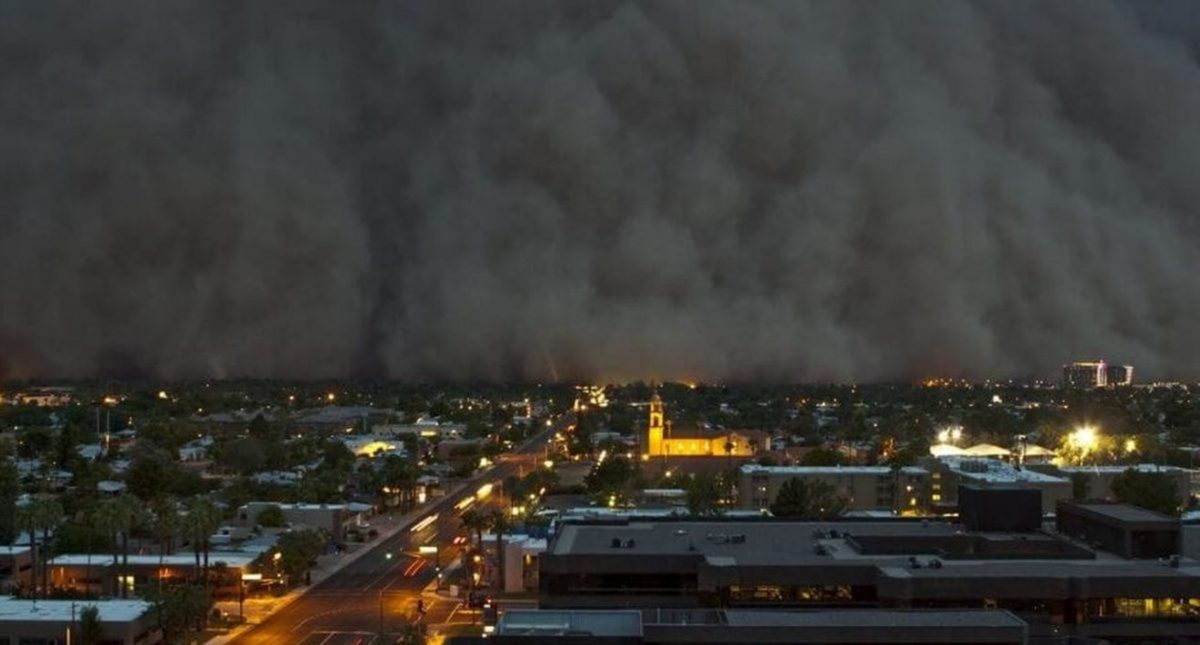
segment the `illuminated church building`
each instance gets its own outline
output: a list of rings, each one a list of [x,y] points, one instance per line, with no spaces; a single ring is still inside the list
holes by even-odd
[[[749,438],[736,432],[722,433],[706,432],[701,426],[684,431],[673,431],[670,422],[665,420],[662,400],[656,392],[650,401],[646,449],[645,453],[647,457],[726,457],[730,456],[739,457],[752,456],[755,450]]]

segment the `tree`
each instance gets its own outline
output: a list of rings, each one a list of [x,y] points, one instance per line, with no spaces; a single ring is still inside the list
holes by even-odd
[[[720,501],[723,496],[722,483],[716,475],[709,473],[697,473],[686,483],[685,488],[689,513],[698,516],[706,516],[717,515],[721,513]]]
[[[628,491],[639,485],[640,473],[637,467],[627,458],[620,456],[613,456],[600,463],[585,479],[585,484],[589,491],[598,502],[604,504],[613,504],[623,501]]]
[[[394,455],[389,455],[385,459],[379,474],[381,485],[395,491],[399,491],[402,509],[407,510],[413,506],[415,497],[414,491],[420,472],[411,459],[407,459]]]
[[[49,496],[39,496],[20,509],[20,521],[29,533],[29,541],[34,568],[33,572],[35,584],[37,587],[39,561],[41,569],[40,586],[44,597],[48,589],[49,534],[64,517],[64,511],[58,500]],[[39,541],[36,536],[40,530],[41,535],[39,552]]]
[[[799,461],[800,465],[805,466],[827,467],[838,466],[843,460],[843,456],[838,451],[825,448],[816,448],[805,453]]]
[[[140,502],[127,494],[103,501],[97,508],[96,521],[97,526],[113,537],[114,553],[114,566],[119,569],[121,578],[128,576],[128,555],[130,535],[135,528],[145,523],[145,512]],[[125,598],[128,592],[127,584],[119,584],[114,595]]]
[[[322,467],[335,470],[339,470],[350,467],[354,463],[355,457],[354,453],[349,450],[344,443],[334,440],[326,442],[323,448],[322,457]]]
[[[770,506],[771,513],[777,517],[810,520],[827,519],[839,516],[845,508],[846,501],[836,495],[833,486],[819,480],[807,480],[793,477],[783,483],[774,501]]]
[[[502,509],[493,509],[490,513],[487,519],[488,526],[494,532],[496,543],[497,578],[496,589],[497,592],[503,592],[504,588],[505,570],[505,561],[503,543],[503,536],[511,526],[508,516]]]
[[[207,587],[208,575],[208,558],[211,545],[211,535],[219,528],[222,518],[221,510],[211,501],[206,498],[199,498],[191,503],[184,521],[185,530],[191,538],[196,560],[197,572]],[[200,563],[203,555],[203,564]]]
[[[470,508],[462,513],[460,517],[460,522],[465,530],[473,534],[476,538],[474,542],[475,548],[478,549],[482,547],[482,533],[488,526],[489,519],[486,514],[474,508]],[[474,585],[474,578],[473,573],[468,565],[467,577],[468,587],[473,589]],[[470,563],[473,559],[469,557],[465,560]]]
[[[104,634],[99,617],[99,609],[95,606],[86,606],[81,611],[77,638],[80,645],[100,645],[104,639]]]
[[[176,468],[168,456],[160,451],[140,451],[130,465],[126,481],[129,492],[142,501],[150,501],[166,495],[176,481]]]
[[[269,505],[257,514],[255,520],[256,524],[264,527],[275,528],[283,527],[287,526],[286,518],[281,508],[277,505]]]
[[[266,449],[264,443],[256,437],[243,437],[225,444],[219,452],[218,461],[226,467],[242,475],[248,475],[262,470],[266,463]]]
[[[159,566],[161,571],[167,553],[173,551],[173,541],[176,529],[180,526],[180,519],[173,501],[168,498],[160,498],[155,504],[152,519],[152,526],[154,534],[159,544]],[[159,581],[160,588],[162,581],[160,576]]]
[[[147,590],[146,597],[153,605],[153,612],[157,620],[159,628],[163,631],[163,641],[169,643],[184,642],[182,635],[190,629],[198,630],[206,619],[212,604],[211,599],[206,589],[198,585],[187,584],[166,587],[160,590],[152,589]]]
[[[1144,472],[1131,468],[1114,477],[1111,487],[1114,496],[1118,501],[1134,505],[1168,515],[1178,515],[1181,504],[1180,495],[1170,475],[1159,472]]]
[[[298,579],[313,566],[317,557],[323,553],[329,541],[328,537],[321,531],[310,529],[286,532],[279,536],[276,553],[279,554],[278,565],[293,579]]]
[[[25,459],[41,458],[50,453],[54,445],[54,437],[48,428],[38,426],[19,430],[17,437],[17,452],[19,457]]]
[[[21,491],[19,471],[13,458],[12,451],[7,442],[1,442],[0,447],[0,544],[10,544],[15,538],[18,530],[17,521],[17,500]]]

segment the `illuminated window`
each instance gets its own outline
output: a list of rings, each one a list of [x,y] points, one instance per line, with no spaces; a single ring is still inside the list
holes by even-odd
[[[939,494],[935,493],[931,495],[931,500],[934,502],[940,502],[942,498],[943,497]]]

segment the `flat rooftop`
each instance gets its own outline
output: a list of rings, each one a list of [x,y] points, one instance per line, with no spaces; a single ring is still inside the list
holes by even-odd
[[[892,468],[888,466],[765,466],[753,464],[748,464],[741,467],[741,472],[747,474],[788,475],[852,475],[856,474],[884,476],[892,474]],[[909,466],[901,468],[902,474],[915,476],[930,474],[926,469],[914,466]]]
[[[693,558],[714,567],[796,567],[862,565],[891,569],[899,577],[1014,576],[1178,578],[1183,575],[1200,582],[1200,567],[1185,557],[1182,568],[1167,567],[1156,561],[1132,561],[1111,557],[1101,557],[1056,535],[1044,533],[969,532],[959,525],[934,521],[881,520],[812,522],[758,519],[745,521],[695,520],[632,520],[626,523],[564,523],[547,553],[570,562],[576,557],[605,558],[610,565],[625,569],[648,566],[646,558]],[[909,568],[912,557],[923,565],[920,569]],[[941,561],[941,569],[927,566],[932,559]]]
[[[32,621],[69,622],[73,618],[78,621],[80,613],[84,607],[94,606],[98,609],[100,622],[127,622],[136,620],[152,608],[151,603],[139,600],[31,600],[6,597],[0,599],[0,622]]]
[[[637,610],[526,610],[513,609],[505,611],[500,617],[496,626],[496,635],[523,636],[586,635],[612,637],[640,637],[642,633],[642,614]]]
[[[819,627],[857,628],[864,627],[912,627],[931,628],[952,626],[988,628],[1001,627],[1023,627],[1026,623],[1007,611],[999,610],[908,610],[845,609],[826,611],[771,611],[725,610],[726,623],[732,626],[786,627],[808,628]]]
[[[1069,483],[1068,479],[1038,472],[1025,468],[1019,469],[1005,462],[989,458],[962,456],[945,456],[937,458],[952,471],[967,480],[995,483],[1010,482],[1041,483]]]
[[[660,521],[646,520],[617,524],[564,524],[549,551],[556,555],[693,555],[717,559],[726,564],[751,565],[793,564],[828,562],[842,552],[848,554],[854,550],[840,537],[848,532],[854,535],[907,536],[955,536],[962,528],[943,522],[920,522],[916,521],[808,522],[759,520],[739,522],[721,521]],[[827,545],[827,554],[817,554],[817,545]],[[613,540],[620,540],[622,547],[613,547]]]
[[[1120,465],[1067,466],[1059,466],[1058,469],[1063,472],[1068,473],[1120,474],[1128,470],[1134,470],[1140,472],[1149,473],[1153,472],[1172,473],[1186,472],[1191,473],[1196,471],[1177,466],[1144,463],[1140,464]]]
[[[1064,505],[1069,507],[1083,510],[1091,514],[1123,523],[1159,523],[1165,526],[1176,526],[1180,520],[1150,510],[1133,505],[1121,503],[1110,503],[1072,502]]]
[[[129,565],[146,566],[156,566],[160,564],[172,566],[195,566],[195,555],[192,551],[161,556],[154,554],[128,554],[128,561]],[[52,565],[70,566],[74,565],[83,566],[105,566],[113,563],[113,556],[109,554],[65,554],[54,557],[51,561]],[[219,563],[236,568],[248,566],[257,555],[253,553],[214,552],[210,551],[208,557],[209,566]],[[124,563],[124,555],[120,559]]]

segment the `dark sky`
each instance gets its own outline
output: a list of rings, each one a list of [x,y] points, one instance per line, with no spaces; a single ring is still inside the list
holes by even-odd
[[[694,378],[708,380],[883,380],[946,376],[1050,375],[1064,360],[1096,356],[1134,363],[1141,377],[1200,377],[1200,70],[1196,64],[1200,12],[1192,2],[1113,3],[1102,0],[959,2],[656,1],[652,2],[245,2],[238,0],[82,2],[0,2],[0,376],[382,376],[410,379]]]

